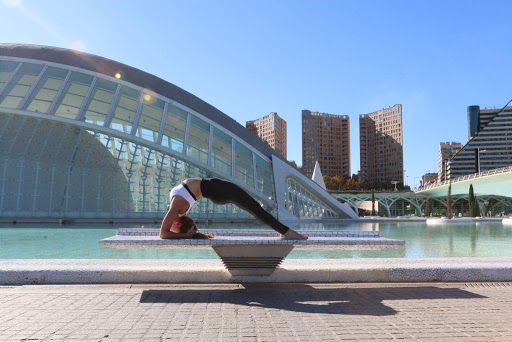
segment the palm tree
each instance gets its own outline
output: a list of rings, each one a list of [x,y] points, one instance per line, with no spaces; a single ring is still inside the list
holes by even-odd
[[[375,208],[375,194],[376,193],[372,192],[372,198],[371,196],[372,206],[372,216],[375,216],[376,215]]]
[[[429,217],[430,215],[430,203],[429,198],[427,198],[425,204],[424,217]]]

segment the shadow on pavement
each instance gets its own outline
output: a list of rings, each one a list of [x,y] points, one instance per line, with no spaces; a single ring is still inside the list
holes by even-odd
[[[224,303],[277,309],[297,312],[380,316],[393,315],[398,312],[394,309],[384,304],[383,301],[402,300],[426,300],[483,298],[487,297],[457,288],[444,288],[424,286],[420,287],[386,287],[364,288],[316,288],[310,285],[274,284],[243,284],[243,288],[232,289],[212,288],[197,289],[161,290],[143,290],[140,303]],[[184,287],[190,286],[184,283]]]

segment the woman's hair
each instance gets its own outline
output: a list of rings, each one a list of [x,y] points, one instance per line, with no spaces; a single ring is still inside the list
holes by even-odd
[[[172,223],[171,230],[172,231],[176,233],[186,233],[191,227],[195,226],[195,224],[194,220],[186,216],[183,216],[179,217]]]

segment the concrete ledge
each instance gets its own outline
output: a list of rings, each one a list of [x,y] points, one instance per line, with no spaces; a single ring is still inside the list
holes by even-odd
[[[436,258],[414,259],[393,258],[371,259],[287,259],[271,276],[232,277],[218,259],[166,260],[149,260],[115,259],[104,260],[90,259],[61,259],[57,260],[47,259],[0,260],[0,285],[49,284],[87,284],[152,283],[229,283],[252,282],[318,283],[387,282],[512,282],[512,258]]]

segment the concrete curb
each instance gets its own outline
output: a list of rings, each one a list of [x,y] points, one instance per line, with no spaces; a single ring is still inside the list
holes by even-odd
[[[113,259],[107,260],[85,259],[68,259],[58,260],[46,259],[0,260],[0,285],[53,284],[85,284],[158,283],[229,283],[252,282],[301,283],[347,283],[370,282],[512,282],[512,258],[429,258],[421,259],[383,258],[379,259],[293,259],[285,260],[281,267],[270,276],[232,277],[219,260],[214,259],[168,260],[157,260],[153,259],[143,260]]]

